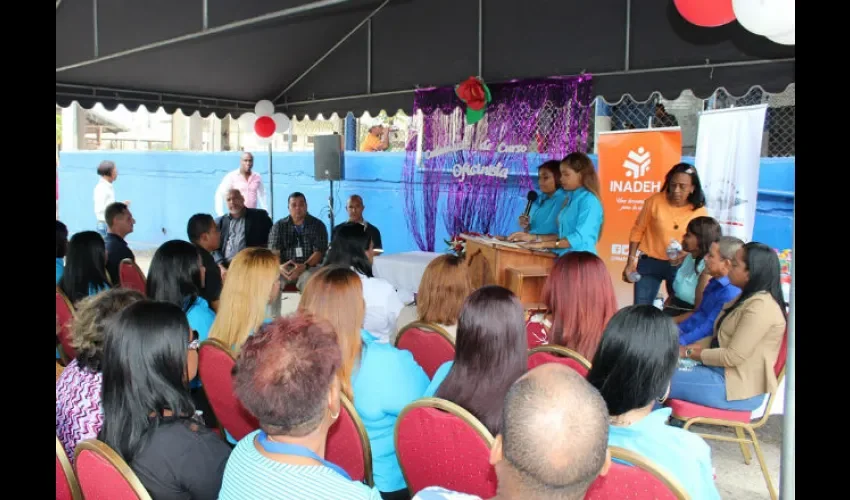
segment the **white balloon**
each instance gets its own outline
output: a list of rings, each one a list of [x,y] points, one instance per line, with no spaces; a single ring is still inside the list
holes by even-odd
[[[795,45],[795,32],[793,29],[792,31],[769,37],[768,38],[772,41],[779,44],[788,45]]]
[[[737,21],[746,29],[755,34],[768,37],[784,34],[795,29],[795,0],[732,0],[732,5]]]
[[[238,118],[238,123],[240,130],[245,131],[249,131],[253,132],[254,124],[257,118],[257,114],[250,112],[245,113]]]
[[[261,100],[256,104],[255,108],[255,112],[257,116],[273,116],[275,109],[274,104],[268,100]]]
[[[284,133],[288,131],[290,126],[290,120],[285,114],[281,113],[276,113],[271,117],[274,121],[276,126],[275,131],[277,133]]]

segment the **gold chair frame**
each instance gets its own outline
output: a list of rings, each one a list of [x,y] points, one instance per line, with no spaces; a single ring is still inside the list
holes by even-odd
[[[363,423],[353,404],[344,394],[340,393],[340,399],[341,405],[350,416],[354,424],[360,439],[361,445],[363,451],[364,469],[364,474],[367,486],[374,487],[371,450],[369,438]]]
[[[82,492],[73,467],[70,462],[63,446],[57,435],[56,440],[56,454],[69,486],[73,500],[83,500]]]
[[[418,408],[434,408],[451,414],[458,418],[471,428],[484,440],[487,445],[488,449],[492,449],[495,439],[486,427],[473,415],[468,411],[460,406],[450,401],[433,397],[419,399],[406,406],[400,413],[396,421],[394,432],[394,445],[398,453],[399,429],[399,424],[406,415],[412,410]],[[402,461],[398,460],[404,478],[409,490],[411,497],[415,496],[415,492],[411,489],[407,474]]]
[[[778,500],[778,493],[774,486],[768,469],[755,431],[766,424],[770,415],[776,396],[777,390],[773,390],[769,394],[768,400],[763,416],[755,421],[743,422],[705,417],[682,418],[673,414],[672,417],[684,423],[683,429],[688,430],[694,424],[710,425],[735,429],[736,437],[705,433],[697,433],[701,438],[725,442],[735,442],[739,444],[743,455],[745,464],[750,466],[752,459],[748,445],[752,445],[754,449],[767,485],[771,500]],[[777,389],[784,379],[785,371],[784,367],[777,378]],[[744,435],[745,430],[749,438]]]
[[[79,456],[82,451],[89,451],[101,457],[115,467],[137,496],[139,500],[152,500],[151,496],[144,487],[139,479],[122,458],[110,447],[106,444],[96,439],[89,439],[79,442],[75,450],[75,461],[79,462]]]
[[[617,459],[632,466],[637,467],[650,473],[659,480],[675,495],[678,500],[689,500],[690,498],[687,492],[680,482],[666,471],[648,459],[630,450],[610,445],[609,449],[612,459]]]
[[[548,353],[556,355],[560,357],[568,358],[577,361],[582,366],[589,371],[591,368],[591,362],[589,361],[579,353],[575,351],[565,347],[557,345],[545,344],[547,345],[542,345],[529,350],[527,355],[530,357],[535,353],[541,352],[542,353]]]
[[[414,328],[425,331],[429,331],[437,334],[441,336],[446,340],[455,348],[455,342],[444,328],[434,323],[418,321],[414,321],[402,327],[397,336],[393,345],[397,347],[402,335],[409,330]]]

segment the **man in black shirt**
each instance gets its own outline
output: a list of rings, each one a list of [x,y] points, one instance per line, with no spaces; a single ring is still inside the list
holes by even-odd
[[[288,201],[289,215],[274,224],[269,235],[269,249],[279,251],[283,283],[288,284],[297,283],[298,289],[302,290],[308,274],[304,272],[311,267],[319,265],[328,247],[328,235],[327,228],[321,220],[307,213],[307,204],[305,196],[298,191],[290,195]]]
[[[220,247],[220,233],[213,217],[209,214],[195,214],[189,220],[187,227],[188,239],[197,247],[202,260],[202,264],[205,269],[204,282],[201,294],[213,310],[217,312],[218,304],[223,284],[223,275],[227,272],[216,263],[211,253]]]
[[[136,260],[125,240],[126,236],[133,232],[135,221],[127,205],[120,202],[116,202],[107,206],[104,212],[107,229],[107,234],[105,238],[105,246],[107,253],[107,261],[106,268],[113,286],[118,286],[120,282],[119,266],[122,259]]]
[[[375,250],[382,250],[381,234],[378,228],[365,220],[363,214],[365,207],[362,198],[356,194],[349,197],[346,206],[346,210],[349,216],[348,221],[338,225],[333,229],[334,236],[337,231],[343,224],[350,223],[359,223],[364,225],[367,234],[372,241]]]

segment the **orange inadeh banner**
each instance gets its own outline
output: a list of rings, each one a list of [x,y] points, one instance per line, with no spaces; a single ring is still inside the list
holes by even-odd
[[[633,285],[622,281],[621,277],[628,256],[630,231],[646,199],[653,194],[660,191],[666,174],[673,166],[681,161],[681,128],[670,128],[601,132],[598,137],[598,168],[604,217],[603,231],[597,246],[598,255],[605,263],[611,275],[620,307],[633,304]]]

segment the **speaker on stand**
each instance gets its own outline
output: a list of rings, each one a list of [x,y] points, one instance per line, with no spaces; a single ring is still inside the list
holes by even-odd
[[[332,234],[334,225],[334,202],[333,185],[334,181],[339,181],[344,180],[344,156],[343,137],[335,132],[333,135],[320,135],[314,137],[314,179],[318,181],[325,180],[330,181],[329,211],[330,231]]]

